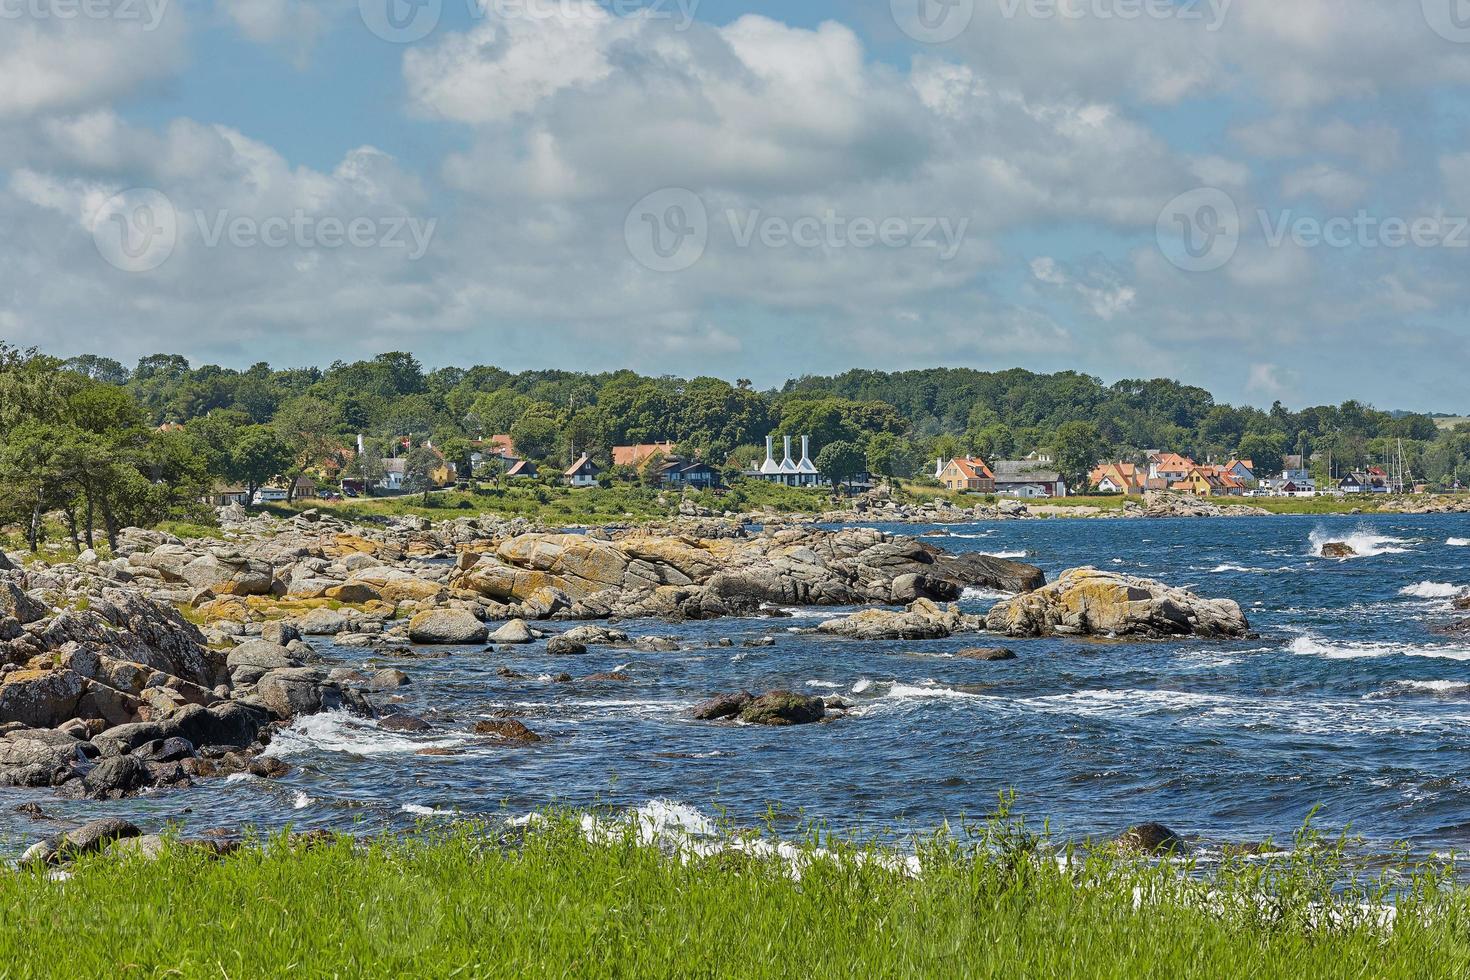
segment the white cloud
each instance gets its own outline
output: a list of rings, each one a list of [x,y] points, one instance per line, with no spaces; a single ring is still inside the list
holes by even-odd
[[[184,64],[187,32],[183,4],[154,1],[129,8],[135,16],[98,19],[84,17],[4,18],[0,23],[0,108],[0,121],[18,119],[49,112],[83,110],[99,106],[174,73]]]

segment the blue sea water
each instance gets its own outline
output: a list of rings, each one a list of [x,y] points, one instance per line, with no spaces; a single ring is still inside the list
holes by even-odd
[[[430,716],[436,731],[422,735],[387,734],[370,722],[337,714],[304,719],[271,746],[294,769],[280,781],[235,777],[112,803],[65,801],[36,791],[0,790],[0,828],[11,851],[41,836],[47,827],[13,812],[13,804],[34,799],[61,822],[116,813],[154,830],[171,821],[187,831],[246,825],[371,831],[442,813],[515,815],[547,806],[634,808],[661,799],[751,824],[775,807],[786,821],[812,820],[859,835],[928,831],[956,818],[984,816],[1004,790],[1016,791],[1016,810],[1066,836],[1110,835],[1141,820],[1158,820],[1187,835],[1225,843],[1288,839],[1315,807],[1321,825],[1350,828],[1376,846],[1403,840],[1426,852],[1470,849],[1470,639],[1431,634],[1426,627],[1455,618],[1449,599],[1470,585],[1470,516],[1372,516],[1203,520],[1037,521],[950,526],[933,542],[953,550],[1015,556],[1055,574],[1085,564],[1151,577],[1241,603],[1259,636],[1239,641],[1102,642],[1065,639],[1006,641],[1020,659],[989,664],[953,658],[953,650],[997,641],[980,635],[928,642],[855,642],[803,633],[833,611],[801,610],[794,618],[619,624],[632,635],[675,635],[687,648],[677,654],[594,648],[586,657],[550,658],[541,644],[490,654],[477,647],[409,656],[319,646],[330,666],[397,666],[413,677],[402,709]],[[740,689],[842,694],[858,706],[853,716],[822,725],[776,730],[694,722],[686,710],[709,694]],[[473,721],[508,710],[546,738],[529,747],[506,747],[466,734]],[[1348,561],[1324,561],[1315,551],[1326,540],[1349,540],[1362,555]],[[616,669],[631,681],[553,683],[560,671],[579,677]],[[983,612],[997,597],[975,592],[963,604]],[[463,752],[438,758],[415,754],[428,746]],[[739,644],[769,634],[775,645],[749,649]],[[498,676],[501,666],[528,676],[519,681]],[[895,533],[924,533],[935,528],[893,527]]]

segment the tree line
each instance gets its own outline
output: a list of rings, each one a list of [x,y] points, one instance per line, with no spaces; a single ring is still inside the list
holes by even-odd
[[[1470,426],[1443,430],[1431,416],[1382,412],[1356,401],[1304,409],[1237,407],[1217,402],[1207,390],[1164,379],[1104,382],[1087,374],[942,368],[900,372],[858,371],[793,379],[777,389],[757,390],[748,379],[651,377],[627,370],[599,373],[544,370],[513,373],[492,366],[426,368],[409,353],[397,352],[316,368],[194,366],[180,354],[147,355],[131,367],[95,354],[65,360],[0,345],[0,485],[6,522],[38,528],[41,514],[59,510],[76,541],[189,511],[213,481],[226,481],[253,493],[271,480],[293,481],[363,434],[369,452],[344,454],[341,475],[372,483],[381,478],[382,458],[432,446],[463,466],[477,439],[509,433],[521,456],[552,466],[566,466],[584,451],[606,463],[614,445],[664,442],[732,471],[763,458],[766,434],[811,435],[815,452],[834,446],[827,459],[884,476],[911,477],[932,473],[935,460],[968,453],[994,461],[1048,449],[1074,485],[1102,458],[1137,459],[1150,448],[1189,454],[1200,460],[1250,457],[1261,474],[1278,472],[1288,454],[1314,455],[1351,467],[1395,452],[1401,439],[1414,477],[1439,484],[1470,483]],[[438,454],[416,453],[409,478],[420,483]]]

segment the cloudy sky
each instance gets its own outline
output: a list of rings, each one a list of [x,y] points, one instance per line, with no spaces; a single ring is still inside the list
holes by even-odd
[[[0,0],[0,339],[61,354],[182,352],[199,364],[300,366],[406,348],[430,365],[482,363],[747,377],[764,386],[798,374],[943,365],[1083,370],[1103,377],[1174,376],[1237,402],[1305,404],[1359,397],[1382,407],[1469,413],[1466,307],[1470,294],[1470,3],[1465,0],[461,0]]]

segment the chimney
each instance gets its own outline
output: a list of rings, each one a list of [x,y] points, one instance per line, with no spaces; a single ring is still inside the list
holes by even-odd
[[[769,435],[766,438],[766,462],[769,464],[774,464],[773,455],[773,436]]]
[[[809,436],[805,435],[801,436],[802,448],[802,461],[809,461]]]
[[[360,455],[365,453],[365,441],[363,436],[360,432],[357,436],[357,453]]]
[[[791,438],[789,435],[784,437],[784,462],[791,463],[792,436]]]

